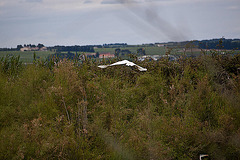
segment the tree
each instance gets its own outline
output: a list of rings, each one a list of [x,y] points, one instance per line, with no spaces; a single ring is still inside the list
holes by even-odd
[[[45,47],[44,46],[44,45],[39,43],[37,46],[39,48]]]
[[[21,45],[17,45],[17,49],[18,51],[22,48],[24,47]]]
[[[100,56],[99,52],[96,52],[96,58],[99,58],[99,54]]]
[[[115,50],[115,56],[118,57],[119,57],[119,55],[121,51],[122,50],[118,48],[116,49]]]
[[[141,48],[137,49],[138,56],[139,55],[146,55],[145,50],[144,48]]]
[[[132,52],[127,49],[123,50],[121,50],[121,55],[125,55],[132,54],[130,53]]]

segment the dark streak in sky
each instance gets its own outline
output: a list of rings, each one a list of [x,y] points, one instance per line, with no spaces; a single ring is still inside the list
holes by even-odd
[[[136,26],[135,27],[142,30],[142,32],[147,32],[148,36],[153,36],[151,37],[157,38],[157,36],[166,36],[169,40],[174,41],[180,41],[188,39],[188,37],[184,34],[182,32],[167,21],[162,18],[158,13],[158,10],[162,8],[159,8],[157,9],[150,6],[145,5],[144,7],[138,7],[138,9],[136,10],[130,7],[138,4],[135,1],[131,0],[117,0],[118,2],[128,9],[128,11],[132,13],[135,16],[141,21],[148,24],[148,26],[144,25],[137,25],[136,24],[129,21],[128,22],[129,24],[130,22],[133,27],[135,24]],[[147,33],[142,33],[145,34]]]

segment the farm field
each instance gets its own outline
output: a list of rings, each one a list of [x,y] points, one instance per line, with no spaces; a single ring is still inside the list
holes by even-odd
[[[120,47],[121,50],[125,50],[126,49],[132,52],[133,53],[137,53],[137,49],[142,48],[146,49],[145,50],[146,55],[163,55],[167,53],[169,54],[176,55],[183,55],[184,53],[183,48],[175,47],[166,47],[148,46],[135,46],[133,47]],[[116,48],[99,48],[95,49],[95,52],[103,53],[107,53],[108,52],[114,54]],[[193,48],[195,49],[189,50],[191,49],[187,49],[185,53],[187,55],[200,55],[201,51],[201,49]]]
[[[34,52],[35,52],[37,60],[38,59],[40,59],[45,60],[49,55],[54,54],[54,52],[48,51],[24,51],[26,52],[18,51],[0,51],[0,58],[3,57],[5,57],[7,55],[15,56],[19,56],[20,54],[20,61],[22,61],[24,63],[31,63],[33,62]]]
[[[121,50],[125,50],[126,49],[132,52],[133,53],[137,53],[137,49],[142,48],[146,49],[145,50],[146,55],[163,55],[167,53],[167,54],[178,55],[185,55],[183,54],[194,56],[198,56],[200,55],[202,51],[201,50],[196,48],[192,49],[193,50],[188,49],[184,52],[183,48],[169,47],[170,48],[165,47],[147,46],[142,46],[140,45],[138,46],[120,47]],[[19,51],[0,51],[0,58],[5,56],[8,55],[12,56],[16,56],[20,55],[20,61],[22,61],[24,63],[31,63],[33,62],[34,52],[35,52],[36,56],[37,59],[44,60],[50,55],[54,54],[55,52],[48,51],[27,51],[23,52]],[[95,52],[104,53],[109,53],[107,52],[114,54],[116,48],[97,48],[96,47]],[[218,52],[223,53],[230,53],[239,54],[240,52],[240,50],[232,50],[234,51],[228,50],[223,50]],[[207,49],[203,50],[206,54],[210,54],[211,52],[211,50],[205,50]],[[125,55],[126,56],[122,56],[122,58],[129,58],[129,56]],[[63,54],[67,54],[69,52],[60,52]],[[75,50],[71,53],[75,54]],[[78,52],[80,54],[85,52]]]
[[[160,55],[165,54],[165,48],[163,47],[159,47],[149,46],[145,47],[141,46],[133,46],[135,47],[128,46],[130,47],[120,47],[121,50],[123,50],[127,49],[133,53],[137,53],[137,49],[142,48],[144,48],[147,55]],[[95,52],[104,53],[109,52],[113,54],[115,53],[115,49],[117,48],[97,48],[96,50],[95,48]]]

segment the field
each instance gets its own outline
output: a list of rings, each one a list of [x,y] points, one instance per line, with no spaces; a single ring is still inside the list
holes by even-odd
[[[31,63],[33,62],[34,52],[34,51],[27,51],[23,52],[19,51],[0,51],[0,58],[3,57],[5,57],[7,55],[16,56],[20,55],[20,60],[24,63]],[[54,52],[46,51],[35,51],[36,54],[36,58],[39,59],[45,60],[50,54],[54,54]]]
[[[163,47],[147,46],[148,47],[138,46],[132,46],[127,47],[122,47],[119,49],[123,50],[127,49],[133,53],[137,53],[137,49],[142,48],[144,48],[147,55],[160,55],[165,54],[165,48]],[[94,52],[104,53],[109,52],[113,54],[115,53],[115,49],[117,48],[98,48],[94,50],[96,51]]]
[[[99,62],[88,60],[81,62],[65,60],[55,64],[50,61],[46,64],[40,61],[27,65],[21,65],[17,59],[13,59],[8,63],[4,60],[0,62],[0,159],[120,159],[148,159],[171,160],[175,159],[184,160],[199,159],[199,154],[208,154],[211,159],[239,160],[240,154],[240,55],[223,55],[214,51],[209,55],[202,55],[197,58],[181,58],[177,61],[167,61],[169,60],[134,62],[148,70],[142,73],[135,68],[124,66],[115,66],[104,69],[97,68],[99,64],[107,64],[108,60]],[[112,58],[112,62],[117,60]]]
[[[134,54],[135,53],[136,54],[137,53],[137,49],[142,48],[146,49],[145,50],[146,55],[163,55],[167,53],[167,54],[178,55],[185,55],[183,54],[190,55],[198,56],[201,54],[201,50],[196,48],[192,49],[192,50],[188,48],[184,53],[184,51],[182,47],[174,46],[176,47],[168,47],[170,48],[165,47],[149,46],[140,45],[138,46],[132,46],[124,47],[120,47],[121,50],[125,50],[126,49],[130,51]],[[36,58],[39,60],[44,60],[50,55],[55,53],[56,52],[46,51],[27,51],[23,52],[19,51],[0,51],[0,58],[5,56],[8,55],[12,56],[16,56],[20,55],[20,60],[24,63],[32,63],[34,58],[34,53],[36,54]],[[104,53],[109,53],[107,52],[114,54],[116,48],[97,48],[96,47],[95,52]],[[240,50],[231,51],[229,50],[222,50],[221,53],[230,52],[234,52],[232,53],[239,54],[240,52]],[[205,50],[205,54],[206,53],[210,54],[210,50]],[[128,58],[128,56],[124,56],[121,58]],[[61,52],[64,53],[68,53],[66,52]],[[73,52],[74,54],[76,53],[74,52]]]
[[[184,48],[180,46],[165,47],[161,46],[162,47],[152,46],[142,46],[140,45],[138,46],[120,47],[121,50],[123,50],[127,49],[133,53],[137,53],[137,49],[142,48],[144,48],[146,53],[146,55],[162,55],[166,54],[179,55],[184,55],[184,54],[188,55],[192,55],[199,56],[202,52],[202,50],[197,48],[188,48],[184,51],[185,48]],[[116,48],[97,48],[96,47],[95,52],[103,53],[107,53],[108,52],[114,54]],[[219,51],[219,52],[223,53],[227,52],[231,52],[237,54],[239,54],[240,52],[240,50],[223,50],[225,49]],[[210,54],[210,50],[205,49],[204,52]],[[218,50],[216,51],[218,52]]]

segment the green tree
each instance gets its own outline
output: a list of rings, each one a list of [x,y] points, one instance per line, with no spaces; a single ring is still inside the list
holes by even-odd
[[[21,45],[17,45],[17,50],[19,50],[24,47]]]

